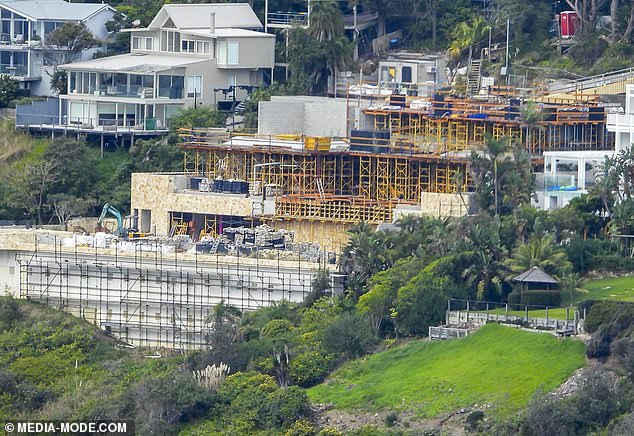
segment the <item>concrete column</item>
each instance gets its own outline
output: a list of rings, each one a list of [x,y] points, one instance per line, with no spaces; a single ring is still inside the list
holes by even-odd
[[[577,181],[577,187],[581,189],[585,189],[585,170],[586,162],[585,158],[580,158],[578,162]]]

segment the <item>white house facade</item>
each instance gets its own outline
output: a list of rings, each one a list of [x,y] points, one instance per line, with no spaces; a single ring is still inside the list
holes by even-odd
[[[265,71],[270,71],[274,65],[274,36],[261,32],[262,24],[247,3],[227,3],[223,4],[168,4],[163,6],[147,28],[125,29],[130,33],[131,51],[127,54],[72,63],[59,67],[68,71],[68,93],[60,96],[60,123],[89,129],[114,130],[166,130],[171,117],[180,109],[201,104],[216,104],[219,100],[240,99],[246,94],[245,89],[262,85]]]
[[[0,73],[9,75],[21,82],[22,87],[30,89],[32,95],[51,96],[50,81],[53,66],[47,52],[58,51],[64,49],[47,44],[47,38],[55,29],[69,22],[78,24],[83,23],[97,40],[105,40],[108,36],[105,24],[113,18],[116,10],[104,3],[70,3],[63,0],[0,0]],[[85,59],[93,57],[94,50],[86,50],[80,54],[80,58]]]
[[[607,131],[615,133],[615,145],[616,153],[634,143],[634,84],[626,84],[626,94],[625,109],[619,113],[609,113],[607,116]]]

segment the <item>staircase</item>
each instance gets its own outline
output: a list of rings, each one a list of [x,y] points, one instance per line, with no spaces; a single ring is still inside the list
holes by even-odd
[[[478,93],[480,88],[481,70],[481,59],[472,59],[469,68],[467,79],[467,84],[466,91],[468,96],[472,96]]]

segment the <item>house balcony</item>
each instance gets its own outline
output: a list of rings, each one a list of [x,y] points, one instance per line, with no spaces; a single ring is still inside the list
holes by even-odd
[[[308,16],[307,12],[269,12],[268,15],[268,27],[275,28],[308,27]]]
[[[26,114],[22,122],[16,123],[16,127],[25,128],[30,131],[47,131],[69,133],[78,133],[103,135],[126,136],[132,135],[141,136],[159,136],[169,133],[169,127],[165,125],[162,120],[154,118],[139,118],[132,116],[124,118],[120,115],[117,119],[111,116],[87,117],[70,117],[66,115],[62,116],[60,120],[56,115],[48,115]]]
[[[609,132],[630,133],[634,132],[634,114],[610,113],[607,116],[607,129]]]
[[[29,70],[28,66],[22,65],[4,65],[0,64],[0,74],[4,74],[8,75],[17,80],[22,81],[40,80],[42,75],[33,75]]]
[[[156,96],[154,88],[133,85],[127,86],[125,85],[102,86],[88,89],[83,92],[75,90],[69,94],[60,96],[64,99],[86,99],[104,101],[128,101],[132,100],[150,102],[164,102],[168,100],[172,103],[185,103],[184,88],[169,87],[163,88],[159,88]]]
[[[579,183],[577,176],[573,174],[535,173],[535,183],[536,205],[543,209],[548,210],[560,208],[565,206],[573,199],[587,193],[595,183],[595,181],[586,179],[585,183]]]
[[[21,36],[23,35],[16,35],[15,37],[11,38],[9,34],[3,33],[0,36],[0,50],[16,50],[33,48],[38,47],[42,45],[42,41],[38,39],[24,40]]]

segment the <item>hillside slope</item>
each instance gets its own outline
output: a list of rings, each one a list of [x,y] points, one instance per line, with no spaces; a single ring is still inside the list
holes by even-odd
[[[560,340],[548,334],[536,334],[492,324],[484,327],[465,339],[442,342],[419,341],[346,364],[324,383],[309,390],[309,397],[317,403],[332,403],[339,409],[391,410],[414,411],[419,417],[429,417],[459,409],[485,405],[493,415],[504,417],[524,407],[536,390],[549,391],[562,383],[577,369],[584,365],[584,344],[576,340]]]

